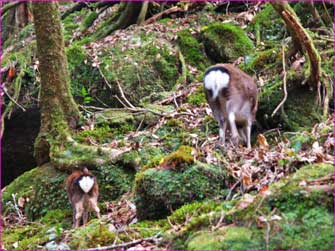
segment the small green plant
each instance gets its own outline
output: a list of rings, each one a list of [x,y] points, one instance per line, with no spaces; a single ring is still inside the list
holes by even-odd
[[[81,95],[83,99],[83,103],[85,104],[89,104],[93,99],[89,94],[85,87],[83,86],[82,85],[81,94]]]

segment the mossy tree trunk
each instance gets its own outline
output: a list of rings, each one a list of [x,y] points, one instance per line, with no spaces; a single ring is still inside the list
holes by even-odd
[[[309,60],[310,70],[310,81],[312,85],[316,86],[320,86],[321,66],[321,60],[319,55],[314,45],[313,41],[309,35],[305,30],[301,24],[296,14],[286,1],[282,1],[278,2],[273,2],[271,3],[274,8],[283,19],[291,35],[294,42],[295,47],[300,50],[305,51]]]
[[[60,146],[66,141],[70,139],[70,127],[76,126],[80,117],[79,111],[70,91],[70,80],[67,65],[67,61],[64,49],[64,43],[58,7],[58,2],[36,2],[32,3],[37,44],[37,54],[39,61],[39,69],[41,76],[41,94],[40,98],[41,124],[40,132],[35,142],[35,156],[38,166],[50,160],[50,148],[54,146]]]
[[[301,51],[307,56],[309,65],[309,76],[308,80],[311,87],[317,90],[317,101],[319,105],[323,105],[323,116],[326,118],[328,115],[329,98],[330,99],[332,95],[332,88],[330,82],[325,78],[321,79],[323,75],[321,67],[321,59],[312,39],[300,23],[299,19],[293,9],[289,6],[288,2],[284,1],[282,2],[273,2],[271,3],[274,8],[283,19],[293,39],[295,46],[302,49]],[[322,88],[325,90],[323,92],[324,94],[322,98],[321,92]]]
[[[123,4],[121,5],[119,10],[120,14],[115,23],[114,20],[115,16],[112,17],[112,19],[113,23],[108,27],[97,34],[97,38],[102,38],[110,34],[116,30],[120,29],[124,29],[133,24],[137,23],[139,16],[141,12],[143,3],[141,2],[125,2],[120,4]]]

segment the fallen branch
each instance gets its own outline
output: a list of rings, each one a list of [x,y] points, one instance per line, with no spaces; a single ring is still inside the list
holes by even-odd
[[[165,15],[167,15],[178,12],[186,12],[181,7],[175,6],[171,8],[157,14],[153,16],[145,21],[144,22],[143,24],[146,25],[150,24],[157,21],[157,20],[161,18]]]
[[[276,108],[271,115],[271,117],[273,117],[282,105],[286,102],[287,96],[287,87],[286,80],[287,76],[285,58],[285,53],[284,46],[282,46],[282,57],[283,73],[283,85],[284,97],[283,99]]]
[[[127,248],[138,244],[144,241],[158,242],[159,241],[160,233],[159,233],[154,236],[145,238],[139,239],[129,242],[119,244],[115,244],[107,246],[93,248],[85,249],[88,250],[101,250],[118,249]]]

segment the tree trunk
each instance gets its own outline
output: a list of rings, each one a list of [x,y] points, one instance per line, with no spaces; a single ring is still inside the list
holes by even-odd
[[[120,3],[125,5],[124,8],[120,6],[120,11],[122,11],[116,22],[106,29],[103,30],[97,34],[97,38],[101,39],[102,38],[107,36],[116,30],[120,29],[124,29],[131,25],[136,23],[137,21],[142,8],[142,2],[127,2],[125,3]]]
[[[64,49],[64,42],[60,20],[60,16],[57,2],[33,2],[33,9],[34,21],[37,44],[37,54],[39,61],[39,69],[41,76],[41,94],[40,98],[41,124],[40,132],[35,142],[35,156],[38,166],[50,160],[51,147],[59,147],[70,138],[70,126],[74,126],[78,123],[80,116],[79,111],[70,91],[70,83],[69,74],[67,66],[67,61]]]
[[[5,4],[2,9],[2,22],[3,26],[2,35],[2,41],[4,42],[8,39],[17,35],[19,31],[29,23],[32,21],[32,16],[28,3],[20,2],[12,2]]]
[[[148,1],[144,1],[142,5],[142,7],[138,17],[137,22],[138,25],[142,25],[145,20],[145,19],[147,12],[149,4],[149,2]]]
[[[320,88],[321,66],[321,60],[319,55],[314,45],[313,41],[309,35],[302,26],[294,10],[290,7],[288,3],[284,1],[285,2],[273,2],[271,3],[274,8],[282,18],[284,21],[293,39],[295,46],[304,50],[305,50],[309,60],[310,74],[309,79],[312,86]]]

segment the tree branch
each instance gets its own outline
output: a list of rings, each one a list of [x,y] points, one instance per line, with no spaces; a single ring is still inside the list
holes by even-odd
[[[279,109],[285,102],[287,98],[287,87],[286,83],[287,75],[286,68],[285,57],[285,53],[284,46],[282,46],[282,57],[283,73],[283,85],[284,97],[283,99],[273,112],[271,116],[272,117],[274,116]]]
[[[139,239],[129,242],[118,244],[111,245],[107,246],[93,248],[85,249],[88,250],[103,250],[116,249],[120,249],[130,247],[138,244],[144,241],[151,241],[156,242],[159,240],[160,234],[161,233],[159,233],[154,236],[145,238]]]

